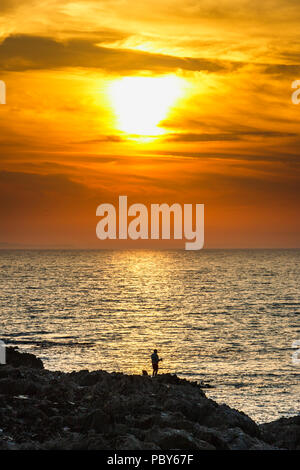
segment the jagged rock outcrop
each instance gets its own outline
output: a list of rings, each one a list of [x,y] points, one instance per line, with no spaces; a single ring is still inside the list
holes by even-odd
[[[42,361],[31,354],[24,354],[8,347],[7,364],[0,367],[0,449],[50,449],[151,450],[188,449],[193,450],[280,449],[299,449],[300,417],[285,419],[259,426],[246,415],[225,405],[220,405],[205,396],[202,386],[170,374],[163,374],[154,378],[144,375],[127,375],[120,373],[109,373],[101,370],[90,372],[86,370],[70,373],[56,372],[45,370]]]
[[[260,425],[261,434],[266,442],[281,447],[291,450],[300,450],[300,415],[288,418],[281,418],[273,422],[268,423]]]
[[[6,363],[15,367],[29,367],[35,369],[41,369],[44,367],[41,359],[36,357],[34,354],[28,353],[22,352],[24,353],[20,353],[17,348],[11,347],[7,347],[6,350]]]

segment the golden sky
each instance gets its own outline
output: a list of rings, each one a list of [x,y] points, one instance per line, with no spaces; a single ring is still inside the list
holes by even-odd
[[[103,243],[96,238],[96,207],[103,202],[116,202],[120,194],[128,195],[129,203],[205,203],[205,247],[300,247],[299,197],[300,107],[291,102],[291,83],[300,77],[300,17],[299,2],[295,0],[139,0],[66,1],[62,0],[0,0],[0,77],[7,85],[7,105],[0,105],[0,180],[1,216],[0,247],[72,247],[101,248]]]

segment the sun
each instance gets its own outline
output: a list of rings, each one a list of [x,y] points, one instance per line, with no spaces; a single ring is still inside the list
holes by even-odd
[[[164,134],[166,131],[161,127],[159,127],[159,123],[166,118],[172,106],[181,95],[183,87],[182,80],[178,76],[171,75],[160,77],[127,77],[114,81],[109,87],[109,95],[116,117],[116,127],[125,133],[137,136],[156,136]]]

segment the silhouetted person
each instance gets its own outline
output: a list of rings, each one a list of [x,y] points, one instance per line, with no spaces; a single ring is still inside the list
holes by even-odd
[[[163,360],[159,358],[157,352],[156,348],[151,356],[152,365],[153,369],[153,376],[156,376],[158,372],[158,367],[159,361]]]

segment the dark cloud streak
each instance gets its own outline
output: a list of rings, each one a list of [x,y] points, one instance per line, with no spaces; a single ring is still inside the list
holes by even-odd
[[[222,141],[232,141],[241,140],[246,137],[260,137],[264,138],[269,137],[295,137],[299,134],[271,131],[258,131],[252,131],[229,133],[180,133],[168,134],[165,138],[166,141],[171,142],[199,142]]]
[[[95,68],[104,70],[111,73],[125,73],[145,70],[163,72],[179,69],[191,71],[222,72],[230,71],[241,66],[239,62],[212,60],[201,58],[179,57],[168,55],[151,53],[133,50],[103,47],[96,45],[95,41],[84,39],[74,39],[64,42],[59,42],[49,37],[45,37],[25,35],[13,35],[4,39],[0,46],[0,68],[5,71],[20,71],[42,69],[51,69],[73,67]]]

